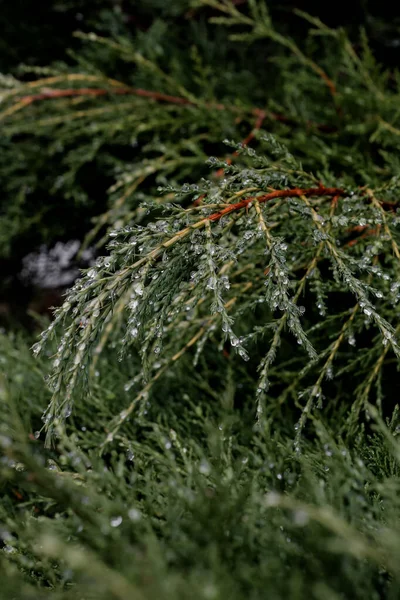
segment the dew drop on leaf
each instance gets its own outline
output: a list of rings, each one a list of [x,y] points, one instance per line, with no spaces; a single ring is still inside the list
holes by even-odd
[[[110,522],[111,526],[115,528],[121,525],[122,521],[123,521],[122,516],[117,516],[113,518],[112,518]]]
[[[141,512],[137,509],[135,508],[131,508],[128,512],[128,516],[131,521],[136,522],[140,521],[142,517],[142,516]]]

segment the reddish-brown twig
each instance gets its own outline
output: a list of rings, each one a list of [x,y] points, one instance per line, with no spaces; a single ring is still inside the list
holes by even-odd
[[[281,114],[270,111],[266,111],[257,107],[242,110],[234,106],[231,106],[220,103],[207,103],[203,105],[195,102],[184,97],[171,95],[155,91],[131,87],[126,87],[114,87],[109,89],[101,88],[79,88],[57,89],[48,89],[39,93],[16,98],[16,103],[23,107],[39,101],[62,98],[82,97],[86,96],[97,97],[111,95],[131,95],[150,99],[155,101],[184,106],[203,107],[210,109],[221,111],[228,111],[234,113],[239,113],[243,112],[251,115],[263,120],[267,117],[276,121],[290,124],[295,122],[294,120]],[[307,127],[314,127],[322,131],[329,133],[336,131],[336,128],[329,125],[314,123],[308,120]],[[255,135],[249,134],[252,139]]]
[[[242,146],[246,146],[253,140],[255,136],[257,131],[261,129],[263,123],[267,115],[266,111],[260,111],[258,115],[257,119],[252,130],[242,142],[241,141]],[[221,168],[216,171],[216,177],[222,177],[224,174],[224,170],[225,169]],[[239,151],[237,150],[232,153],[232,157],[235,157],[239,155]],[[225,162],[229,165],[232,163],[232,158],[227,158]]]
[[[152,99],[156,101],[179,105],[194,106],[198,106],[195,102],[183,97],[170,95],[155,91],[140,88],[124,87],[115,87],[111,89],[93,88],[49,89],[36,94],[24,96],[20,100],[25,106],[41,100],[84,96],[91,96],[96,97],[110,95],[132,95]],[[219,103],[208,104],[206,108],[212,108],[216,110],[227,110],[226,106]],[[260,109],[252,109],[252,114],[259,115]]]
[[[218,212],[214,213],[206,218],[212,221],[218,221],[224,216],[241,209],[248,207],[251,202],[256,201],[259,203],[263,203],[276,198],[300,197],[303,196],[309,197],[314,196],[336,196],[340,197],[345,195],[345,191],[339,188],[327,188],[321,185],[317,188],[309,188],[305,189],[297,188],[293,188],[289,190],[277,190],[267,194],[258,197],[254,196],[249,197],[239,202],[230,205]]]
[[[361,226],[356,226],[350,230],[350,232],[357,231],[364,231],[364,233],[358,237],[351,240],[345,243],[344,246],[351,247],[355,245],[361,240],[367,237],[377,235],[379,232],[379,228],[368,228],[368,226],[363,227]]]
[[[337,205],[339,199],[339,195],[338,197],[337,195],[333,197],[331,203],[332,208],[335,209]]]
[[[254,127],[245,139],[241,142],[242,146],[246,146],[255,136],[256,131],[260,129],[267,115],[265,111],[260,111],[256,121]],[[197,206],[201,204],[206,194],[202,194],[193,202],[193,206]],[[222,177],[225,171],[223,167],[214,172],[217,177]],[[232,159],[227,157],[226,162],[228,165],[232,163]],[[236,150],[232,155],[232,157],[238,156],[239,152]]]

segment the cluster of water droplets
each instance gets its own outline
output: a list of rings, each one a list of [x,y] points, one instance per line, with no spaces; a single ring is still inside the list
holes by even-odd
[[[218,314],[221,320],[221,328],[223,332],[229,340],[232,346],[243,360],[249,360],[247,352],[243,346],[241,340],[234,332],[232,328],[233,319],[228,313],[225,307],[225,303],[223,294],[230,289],[230,284],[229,277],[226,273],[220,274],[218,264],[220,260],[225,258],[224,252],[214,244],[213,235],[210,225],[207,227],[203,241],[203,265],[200,266],[197,271],[192,272],[191,277],[192,282],[200,283],[201,277],[205,277],[205,290],[213,292],[213,298],[211,308],[212,312]]]

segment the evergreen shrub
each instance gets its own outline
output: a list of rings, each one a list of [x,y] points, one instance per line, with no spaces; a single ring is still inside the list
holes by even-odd
[[[363,30],[356,41],[302,12],[297,15],[311,27],[307,38],[299,41],[274,25],[264,1],[200,0],[175,4],[182,38],[168,28],[168,15],[132,39],[118,30],[112,37],[80,32],[84,45],[73,67],[59,66],[28,82],[7,79],[0,118],[13,151],[41,146],[44,172],[73,203],[87,200],[79,179],[85,169],[101,170],[110,181],[106,210],[98,214],[82,246],[96,243],[101,255],[74,285],[32,351],[20,336],[2,335],[2,476],[3,564],[9,597],[38,598],[265,598],[398,598],[400,539],[398,408],[400,263],[398,126],[399,74],[377,64]],[[61,170],[46,171],[47,162]]]

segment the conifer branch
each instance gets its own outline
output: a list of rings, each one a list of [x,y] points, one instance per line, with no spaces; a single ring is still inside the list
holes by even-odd
[[[46,86],[61,79],[60,76],[34,82],[38,88],[44,86],[44,91],[36,94],[24,95],[16,100],[11,106],[0,113],[0,121],[33,104],[47,100],[55,100],[65,98],[83,98],[115,96],[134,96],[173,105],[228,112],[239,115],[251,115],[257,118],[254,128],[242,143],[246,146],[254,137],[256,131],[260,129],[265,118],[289,124],[294,123],[293,119],[282,114],[256,107],[238,107],[221,103],[205,103],[184,97],[166,94],[158,91],[131,87],[126,85],[116,86],[120,82],[106,81],[111,84],[111,88],[64,88],[60,89],[52,88],[46,89]],[[316,128],[322,131],[334,132],[336,127],[325,124],[314,123],[308,120],[307,126]],[[82,75],[76,77],[79,79],[95,80],[100,78]],[[14,90],[14,94],[8,93],[4,95],[5,99],[17,94],[21,94],[21,89]]]
[[[345,191],[339,188],[328,188],[321,185],[319,188],[311,188],[305,189],[295,188],[288,190],[276,190],[268,194],[265,194],[261,196],[252,196],[237,203],[233,204],[218,212],[211,214],[207,219],[214,223],[229,214],[247,207],[255,200],[260,204],[267,202],[276,198],[307,197],[318,197],[331,196],[336,197],[345,195]]]
[[[213,23],[234,28],[218,37],[206,19],[187,24],[187,0],[144,3],[152,21],[133,37],[118,11],[101,11],[101,30],[110,36],[77,33],[86,42],[70,55],[76,64],[24,68],[28,81],[0,75],[2,132],[0,159],[0,252],[12,252],[21,238],[51,243],[76,231],[76,214],[94,225],[85,242],[96,245],[100,256],[78,277],[34,348],[35,360],[22,336],[0,333],[0,437],[2,490],[0,540],[3,596],[35,598],[48,589],[58,597],[176,598],[309,598],[397,598],[400,546],[398,477],[400,464],[398,391],[400,282],[399,137],[396,113],[400,97],[399,76],[378,65],[365,37],[327,28],[319,19],[300,13],[312,26],[308,44],[292,20],[273,24],[265,0],[190,1],[192,7],[209,6]],[[53,273],[53,264],[41,250],[38,269]],[[42,448],[40,414],[50,452]],[[112,0],[124,12],[126,2]]]

